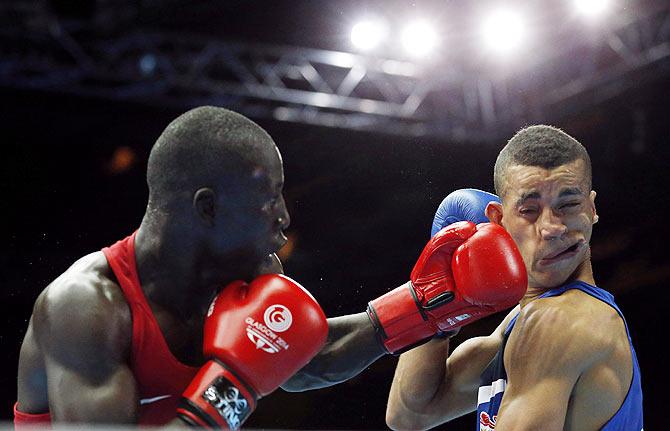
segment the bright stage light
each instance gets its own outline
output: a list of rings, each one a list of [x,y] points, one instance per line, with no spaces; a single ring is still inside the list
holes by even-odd
[[[363,21],[353,25],[351,32],[351,41],[356,48],[363,50],[370,50],[378,46],[386,35],[386,31],[385,27],[382,23],[375,21]]]
[[[586,16],[593,17],[603,13],[606,10],[610,0],[574,0],[573,2],[576,9],[579,13]]]
[[[433,50],[437,44],[437,34],[431,25],[424,21],[415,21],[406,26],[402,34],[402,44],[408,53],[413,56],[423,56]]]
[[[485,19],[482,29],[482,35],[485,43],[489,49],[496,51],[502,54],[508,53],[519,47],[522,43],[524,35],[524,20],[520,14],[505,10],[501,10],[494,13]]]

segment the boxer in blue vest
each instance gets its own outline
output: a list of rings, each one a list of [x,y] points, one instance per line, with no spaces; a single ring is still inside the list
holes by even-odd
[[[390,392],[387,410],[387,424],[394,429],[427,429],[473,411],[477,411],[477,430],[515,431],[536,430],[643,430],[642,397],[639,366],[625,319],[610,293],[596,286],[591,263],[590,242],[593,226],[598,220],[592,186],[590,157],[582,145],[564,132],[549,126],[532,126],[519,131],[500,152],[494,168],[495,189],[500,197],[473,189],[460,190],[447,197],[437,212],[433,232],[463,217],[475,222],[488,221],[502,225],[510,233],[521,253],[528,273],[528,290],[518,306],[509,313],[491,335],[469,339],[450,353],[448,339],[436,339],[401,355]]]

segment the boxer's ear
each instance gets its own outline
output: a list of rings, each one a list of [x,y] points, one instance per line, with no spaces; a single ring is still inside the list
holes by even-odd
[[[199,188],[193,196],[193,207],[198,219],[204,223],[207,227],[213,227],[215,223],[216,209],[216,193],[210,188]]]
[[[500,225],[502,225],[502,219],[503,215],[502,206],[499,202],[491,201],[486,205],[485,213],[488,219],[493,223]]]
[[[595,204],[595,200],[597,193],[593,190],[591,190],[589,198],[590,198],[590,202],[592,213],[592,224],[598,223],[599,217],[597,213]]]

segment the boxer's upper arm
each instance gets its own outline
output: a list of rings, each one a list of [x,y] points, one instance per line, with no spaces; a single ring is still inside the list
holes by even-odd
[[[501,346],[504,331],[513,316],[518,313],[519,308],[515,307],[489,336],[473,337],[459,345],[449,356],[447,360],[447,373],[437,407],[449,412],[448,417],[444,418],[441,422],[450,420],[476,410],[477,406],[477,396],[481,374],[493,358]]]
[[[42,353],[46,369],[50,412],[53,421],[82,422],[135,422],[138,414],[138,392],[136,382],[127,362],[132,336],[132,326],[130,312],[119,288],[108,281],[104,282],[92,277],[78,277],[54,282],[39,298],[34,309],[33,319],[37,342]]]
[[[393,429],[427,429],[461,416],[475,410],[477,406],[477,395],[481,374],[493,358],[501,345],[504,330],[511,319],[519,311],[516,306],[489,336],[475,337],[465,341],[453,350],[446,360],[446,370],[443,381],[430,401],[416,403],[423,397],[418,394],[411,393],[411,387],[407,393],[391,394],[387,411],[387,421],[394,424]]]
[[[477,394],[481,374],[492,359],[500,346],[501,340],[494,333],[493,335],[472,338],[464,342],[455,349],[447,360],[447,373],[440,400],[444,412],[448,412],[448,416],[443,418],[442,422],[456,418],[475,410],[477,406]]]
[[[573,310],[548,306],[538,301],[527,306],[520,315],[506,346],[504,360],[508,378],[507,385],[497,419],[496,430],[563,430],[569,399],[575,384],[581,374],[604,354],[604,350],[593,333],[595,328],[587,328]]]

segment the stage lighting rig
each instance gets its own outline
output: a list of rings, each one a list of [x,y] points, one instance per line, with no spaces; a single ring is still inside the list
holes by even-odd
[[[213,35],[143,25],[150,21],[121,32],[102,31],[92,17],[62,17],[45,3],[22,0],[0,1],[0,88],[69,94],[182,109],[205,104],[229,107],[251,117],[404,136],[436,136],[461,141],[496,141],[528,123],[558,121],[627,94],[633,94],[638,85],[666,79],[670,73],[670,1],[650,0],[645,6],[613,0],[598,6],[592,0],[588,10],[602,12],[596,37],[584,37],[584,24],[572,18],[578,14],[574,0],[561,2],[561,7],[539,10],[525,2],[499,4],[499,12],[487,16],[479,5],[464,9],[463,2],[443,13],[387,9],[370,15],[354,12],[362,24],[344,29],[337,39],[347,45],[340,50],[226,39]],[[414,58],[403,51],[403,44],[416,56],[423,53],[425,58]],[[129,3],[122,15],[131,16],[134,10]],[[413,19],[422,18],[425,23],[409,25]],[[124,27],[123,19],[111,27]]]

